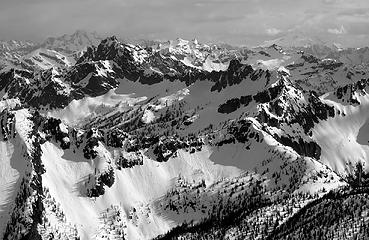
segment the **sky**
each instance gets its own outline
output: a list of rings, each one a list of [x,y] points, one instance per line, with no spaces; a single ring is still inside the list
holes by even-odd
[[[350,46],[369,46],[369,0],[0,0],[0,39],[7,40],[11,39],[40,41],[50,36],[59,36],[66,33],[72,33],[78,29],[89,31],[95,31],[102,35],[115,35],[128,39],[150,39],[159,40],[174,39],[178,37],[189,39],[196,38],[203,42],[222,42],[241,45],[252,45],[297,32]]]

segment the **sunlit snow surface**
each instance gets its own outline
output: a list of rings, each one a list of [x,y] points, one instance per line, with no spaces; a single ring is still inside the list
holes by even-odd
[[[27,111],[20,110],[16,114],[17,120],[15,126],[18,136],[10,141],[0,141],[0,154],[1,152],[0,168],[0,236],[2,236],[3,232],[10,217],[14,204],[15,198],[26,169],[27,163],[24,158],[26,152],[29,146],[28,137],[30,127],[30,123],[26,118],[29,116]]]
[[[346,115],[344,116],[336,116],[335,118],[331,118],[318,124],[313,131],[313,137],[322,148],[322,152],[321,161],[329,166],[336,171],[345,174],[352,172],[354,169],[356,162],[360,161],[366,163],[364,168],[369,169],[368,159],[369,155],[369,146],[364,141],[369,141],[369,132],[367,132],[366,123],[369,118],[369,98],[367,95],[359,98],[361,102],[360,106],[345,105],[335,102],[327,97],[326,102],[333,105]]]
[[[210,153],[207,149],[199,153],[191,154],[181,151],[177,157],[165,163],[158,163],[144,156],[144,166],[136,166],[131,169],[124,169],[116,172],[116,182],[111,188],[107,189],[104,195],[96,199],[91,199],[84,197],[80,190],[80,184],[84,182],[87,177],[101,161],[106,161],[99,158],[93,161],[88,161],[81,156],[75,155],[70,152],[64,152],[49,142],[42,146],[43,154],[42,159],[47,172],[43,175],[45,186],[49,188],[51,193],[61,205],[69,221],[75,223],[80,231],[82,239],[91,239],[97,232],[99,224],[99,214],[112,205],[120,205],[128,216],[130,208],[150,204],[154,200],[162,196],[172,185],[173,179],[181,175],[186,176],[189,180],[194,179],[194,180],[205,179],[208,184],[212,184],[215,180],[228,177],[234,177],[240,174],[241,170],[234,167],[223,167],[215,164],[209,160]],[[175,219],[168,219],[152,208],[152,212],[147,218],[143,216],[136,226],[132,224],[128,225],[128,235],[129,239],[147,239],[163,233],[178,223]]]

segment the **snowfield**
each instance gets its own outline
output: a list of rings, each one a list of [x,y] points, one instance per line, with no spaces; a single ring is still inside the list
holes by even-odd
[[[60,109],[47,112],[47,115],[53,117],[61,119],[68,124],[73,125],[77,125],[91,118],[99,115],[103,115],[109,112],[113,109],[117,111],[124,111],[130,108],[136,103],[143,101],[147,99],[146,97],[133,97],[133,94],[116,94],[115,90],[110,90],[109,92],[101,96],[97,97],[87,97],[80,100],[73,100],[68,106],[63,109]]]
[[[82,239],[91,239],[98,234],[99,219],[101,214],[112,205],[120,206],[127,217],[132,208],[138,208],[142,205],[148,205],[152,212],[147,216],[140,216],[137,223],[128,222],[127,233],[129,239],[150,239],[167,231],[172,227],[182,223],[181,219],[170,219],[153,208],[152,203],[172,188],[174,179],[180,176],[186,176],[187,181],[199,181],[205,179],[207,186],[223,178],[230,178],[238,176],[242,172],[239,168],[216,165],[209,159],[211,153],[209,149],[193,154],[180,151],[177,157],[166,163],[155,162],[144,155],[144,166],[136,166],[131,169],[116,170],[116,182],[113,187],[108,189],[104,195],[95,199],[89,199],[84,196],[83,188],[89,174],[93,174],[102,159],[87,161],[81,156],[71,153],[67,154],[50,142],[42,147],[43,153],[42,158],[46,170],[43,180],[50,193],[61,206],[69,222],[76,225]]]
[[[365,125],[369,118],[369,99],[367,95],[359,98],[361,103],[359,106],[343,105],[327,99],[327,103],[333,105],[346,115],[344,116],[339,116],[320,123],[315,127],[313,137],[322,148],[322,152],[321,161],[329,166],[336,171],[342,174],[352,173],[357,161],[363,162],[366,169],[369,169],[368,159],[369,155],[369,146],[362,143],[369,140],[368,132],[360,129]]]

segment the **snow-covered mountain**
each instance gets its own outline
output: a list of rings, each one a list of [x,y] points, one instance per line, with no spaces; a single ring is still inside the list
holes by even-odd
[[[192,67],[209,71],[216,70],[214,71],[225,70],[228,66],[230,60],[238,57],[242,57],[239,51],[235,48],[231,50],[214,45],[200,44],[196,38],[190,41],[179,38],[174,41],[169,41],[160,43],[153,47],[154,51],[159,52],[162,56],[173,59],[178,60],[191,67]]]
[[[27,51],[27,49],[33,48],[35,45],[35,43],[28,41],[23,41],[12,40],[8,41],[0,41],[0,50],[2,53],[8,51]]]
[[[94,45],[98,45],[102,39],[97,33],[89,33],[85,31],[78,30],[71,35],[65,34],[59,37],[50,37],[41,43],[37,43],[21,41],[0,41],[0,72],[3,72],[12,68],[32,70],[45,70],[54,67],[61,68],[65,68],[73,65],[87,47]]]
[[[19,62],[18,60],[21,56],[25,55],[30,52],[34,49],[36,44],[35,43],[22,41],[10,40],[12,41],[0,41],[0,70],[4,68],[10,68],[15,66]]]
[[[366,207],[369,138],[367,130],[369,99],[369,88],[366,52],[362,49],[332,50],[329,56],[320,57],[302,49],[283,47],[276,44],[248,49],[208,45],[181,39],[145,46],[123,43],[113,36],[87,47],[78,57],[73,58],[87,41],[82,35],[52,39],[18,58],[22,64],[0,72],[0,235],[5,239],[251,239],[314,239],[317,235],[345,239],[356,236],[364,240],[367,233],[360,230],[358,226],[367,226]],[[333,212],[336,219],[331,219],[325,205],[339,207],[341,211]],[[309,216],[317,216],[325,221],[325,228],[320,228],[315,220],[308,221]],[[345,226],[339,231],[334,230],[340,222]],[[360,200],[363,205],[353,204]]]

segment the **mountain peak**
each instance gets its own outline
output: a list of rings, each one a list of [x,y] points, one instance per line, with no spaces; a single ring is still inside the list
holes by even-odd
[[[40,44],[40,47],[56,50],[61,50],[67,53],[72,53],[80,50],[92,45],[97,45],[102,39],[96,32],[90,33],[86,31],[82,30],[78,30],[71,34],[65,34],[61,36],[57,37],[51,37],[47,38],[44,42]]]
[[[108,37],[101,41],[101,44],[105,44],[110,45],[114,43],[118,43],[119,42],[118,38],[114,35],[109,37]]]

